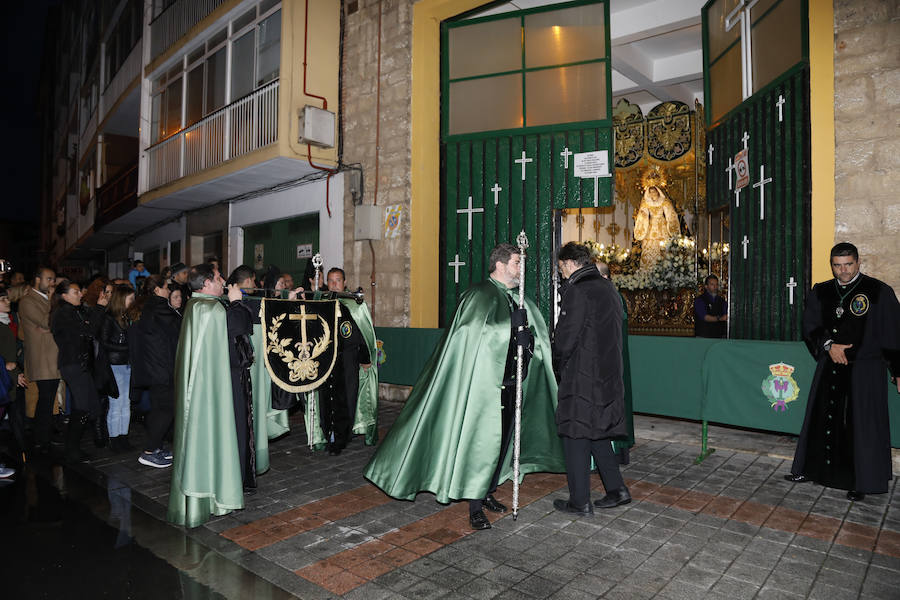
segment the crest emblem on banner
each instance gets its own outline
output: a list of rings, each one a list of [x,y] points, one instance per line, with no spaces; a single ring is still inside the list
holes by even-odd
[[[337,301],[300,301],[263,299],[260,314],[265,333],[266,346],[264,355],[265,365],[273,381],[284,390],[294,393],[311,391],[319,387],[330,375],[336,362],[338,322],[341,315],[340,306]]]
[[[770,374],[762,383],[762,391],[769,401],[773,410],[777,412],[785,412],[789,403],[795,401],[799,395],[799,386],[792,376],[796,367],[783,363],[778,363],[769,366]]]

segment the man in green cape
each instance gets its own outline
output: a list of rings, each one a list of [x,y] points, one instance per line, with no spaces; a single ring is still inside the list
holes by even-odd
[[[188,527],[195,527],[205,523],[213,515],[222,515],[244,506],[242,477],[230,369],[228,333],[226,310],[220,300],[225,285],[219,273],[209,265],[199,265],[191,269],[190,284],[194,292],[185,311],[176,356],[175,385],[176,404],[175,417],[174,462],[167,518],[170,522]],[[229,286],[228,302],[238,302],[242,294],[237,286]]]
[[[514,326],[526,316],[533,335],[533,352],[523,384],[520,473],[565,471],[565,462],[554,419],[557,393],[546,326],[535,304],[527,298],[523,308],[516,307],[520,251],[512,244],[500,244],[489,254],[490,278],[464,292],[452,321],[418,379],[405,406],[363,473],[367,478],[393,498],[413,500],[418,491],[434,492],[439,502],[468,499],[472,529],[486,529],[491,526],[482,509],[503,512],[507,509],[491,496],[498,484],[512,477],[512,454],[509,450],[515,398],[515,347]]]

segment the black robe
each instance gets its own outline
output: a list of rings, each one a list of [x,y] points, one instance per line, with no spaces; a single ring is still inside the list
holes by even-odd
[[[346,311],[342,311],[337,338],[338,355],[332,372],[320,388],[321,425],[327,440],[334,438],[333,444],[336,449],[343,449],[350,441],[356,412],[359,390],[359,369],[361,364],[371,364],[372,360],[368,347],[355,321]]]
[[[253,319],[251,309],[239,300],[226,304],[226,319],[229,348],[230,371],[232,384],[232,397],[234,409],[241,469],[244,487],[251,488],[256,487],[255,440],[253,433],[252,387],[250,376],[250,367],[254,361],[253,348],[250,339],[252,333]]]
[[[900,375],[900,305],[892,288],[880,281],[860,273],[857,279],[843,287],[835,279],[816,284],[808,296],[803,318],[804,339],[817,364],[809,396],[806,414],[795,454],[792,473],[804,475],[825,486],[867,493],[886,493],[892,475],[886,369],[894,376]],[[824,346],[830,340],[838,344],[853,344],[846,352],[849,365],[834,364]]]

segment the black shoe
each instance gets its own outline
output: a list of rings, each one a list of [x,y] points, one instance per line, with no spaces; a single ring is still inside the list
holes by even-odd
[[[87,462],[91,461],[94,457],[90,454],[79,450],[72,452],[67,452],[65,455],[65,461],[71,464],[83,462]]]
[[[792,474],[788,474],[783,476],[786,481],[797,483],[802,483],[810,481],[810,479],[804,475],[800,474],[798,475]]]
[[[492,527],[490,522],[482,510],[479,510],[473,513],[470,513],[469,518],[470,524],[473,530],[484,530],[489,529]]]
[[[602,498],[594,502],[594,506],[602,509],[611,508],[630,503],[632,498],[626,486],[622,488],[609,492]]]
[[[854,491],[847,491],[847,498],[852,501],[860,501],[865,498],[865,494],[860,492]]]
[[[327,445],[328,454],[331,456],[336,456],[340,455],[342,451],[342,447],[332,444],[328,444],[330,445]]]
[[[496,513],[503,513],[507,511],[507,507],[495,499],[492,494],[488,494],[483,502],[483,506],[489,510]]]
[[[589,502],[585,505],[580,507],[572,504],[570,501],[562,499],[556,499],[553,503],[555,509],[564,512],[581,516],[593,516],[593,508]]]

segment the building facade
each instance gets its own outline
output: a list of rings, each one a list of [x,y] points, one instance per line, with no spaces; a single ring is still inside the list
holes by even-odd
[[[48,261],[74,270],[124,272],[130,259],[143,258],[152,272],[174,262],[196,263],[215,255],[227,270],[243,263],[261,269],[273,263],[299,280],[311,252],[321,252],[326,267],[343,266],[350,286],[366,290],[377,326],[438,327],[452,299],[447,290],[460,277],[450,258],[476,247],[466,243],[466,200],[474,196],[472,209],[491,209],[489,187],[453,188],[461,204],[448,205],[448,144],[461,141],[446,125],[454,106],[470,97],[469,115],[478,118],[501,88],[484,88],[467,96],[452,95],[467,82],[521,76],[525,112],[507,127],[479,126],[464,132],[481,141],[498,128],[525,152],[532,134],[540,152],[541,135],[558,135],[595,130],[593,151],[611,143],[611,106],[620,97],[648,107],[664,99],[704,104],[704,56],[700,41],[705,0],[674,3],[664,0],[555,3],[551,1],[486,2],[482,0],[125,0],[63,4],[51,20],[43,88],[45,140],[41,243]],[[898,211],[893,196],[897,138],[898,7],[888,0],[809,0],[792,35],[803,37],[808,101],[808,146],[809,241],[803,245],[810,283],[830,277],[826,252],[835,241],[858,241],[865,271],[900,289]],[[503,67],[498,34],[473,51],[475,70],[451,76],[448,23],[501,23],[503,15],[520,17],[526,37],[531,17],[595,6],[594,41],[605,34],[608,44],[586,49],[571,42],[548,62]],[[589,95],[607,94],[585,114],[575,103],[570,114],[539,119],[541,87],[526,82],[555,69],[561,79],[575,67],[596,69],[590,83],[606,78],[607,85],[584,88]],[[533,230],[537,238],[548,232],[534,280],[547,283],[552,270],[553,222],[541,223],[539,178],[532,206],[523,162],[520,218],[509,213],[508,226],[525,227],[538,214]],[[611,202],[612,190],[596,181],[582,188],[577,201]],[[546,214],[576,206],[561,196]],[[651,40],[669,35],[671,44],[655,49]],[[776,9],[780,2],[760,2],[757,11]]]

